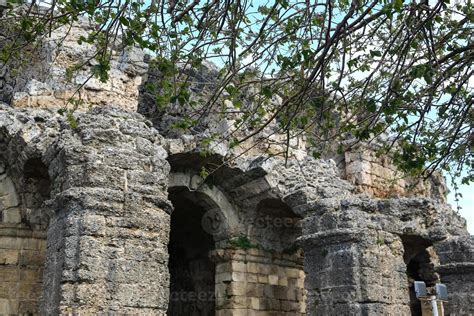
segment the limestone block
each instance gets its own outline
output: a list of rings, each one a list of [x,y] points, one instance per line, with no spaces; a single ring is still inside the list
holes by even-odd
[[[247,271],[254,274],[260,273],[259,272],[258,264],[254,262],[249,262],[245,265],[247,266]]]
[[[263,287],[263,297],[271,298],[275,298],[276,297],[274,292],[275,286],[273,285],[265,284]]]
[[[346,173],[349,175],[361,173],[366,172],[370,172],[371,170],[371,164],[363,161],[354,161],[347,165],[346,166]]]
[[[260,298],[251,297],[250,299],[251,301],[251,305],[250,307],[255,310],[259,310],[260,308]]]
[[[0,199],[2,202],[5,208],[14,207],[14,206],[18,206],[19,202],[16,192],[14,184],[10,178],[9,177],[5,177],[2,179],[0,179]]]
[[[229,272],[224,272],[222,273],[217,273],[215,279],[216,284],[223,282],[229,282],[233,280],[233,273]]]
[[[269,280],[268,275],[264,274],[259,274],[258,277],[258,282],[261,283],[266,284],[264,283],[269,283]]]
[[[278,311],[282,310],[281,303],[281,301],[277,299],[270,299],[270,306],[271,310]]]
[[[286,286],[284,287],[288,286],[288,278],[284,277],[279,277],[278,281],[278,285],[282,286]]]
[[[268,283],[272,285],[278,285],[279,283],[279,276],[277,275],[268,275]]]
[[[19,251],[17,250],[4,249],[0,249],[0,265],[16,265],[18,262],[19,255]]]
[[[22,249],[27,250],[40,250],[43,245],[44,241],[45,240],[34,238],[22,238],[21,241],[21,245]]]
[[[247,274],[242,272],[232,272],[232,281],[246,281],[247,279]]]
[[[19,274],[19,278],[21,283],[32,283],[30,284],[41,282],[42,272],[42,268],[32,267],[27,267],[29,268],[24,268],[20,269]]]
[[[281,300],[281,310],[284,311],[289,312],[293,312],[300,311],[300,307],[298,303],[290,301],[285,300]]]
[[[372,185],[372,178],[370,174],[365,172],[360,172],[362,173],[357,173],[352,175],[351,178],[355,181],[354,183],[358,185]]]
[[[226,297],[227,295],[227,290],[230,284],[225,284],[219,283],[221,284],[215,284],[215,293],[216,297]]]
[[[18,294],[17,298],[21,299],[22,300],[35,300],[40,297],[41,293],[41,284],[40,282],[34,283],[30,283],[21,281],[19,284],[18,290]]]
[[[0,299],[0,314],[5,315],[14,315],[19,313],[19,301],[17,300],[12,300],[1,298]]]
[[[15,224],[21,223],[21,212],[19,208],[11,208],[9,209],[3,210],[2,213],[3,217],[2,222],[6,223],[10,223]]]
[[[247,272],[247,264],[246,264],[243,262],[237,261],[233,261],[231,264],[231,268],[233,272]],[[254,273],[256,273],[255,271]]]
[[[21,249],[23,241],[23,238],[16,237],[0,236],[0,249]]]
[[[233,282],[231,283],[230,283],[227,289],[227,294],[229,295],[242,296],[246,296],[247,292],[247,282]]]
[[[28,315],[35,314],[38,310],[38,301],[35,299],[31,300],[21,300],[19,303],[19,314],[24,315]]]
[[[266,274],[267,275],[271,273],[271,265],[265,264],[259,264],[258,267],[258,272],[262,274]]]
[[[252,283],[248,282],[246,288],[246,296],[249,297],[257,297],[259,296],[257,292],[257,288],[258,284],[256,283]]]
[[[45,252],[44,250],[40,250],[36,251],[36,250],[31,251],[25,250],[21,250],[20,253],[19,258],[19,262],[20,266],[43,267],[45,262]]]
[[[258,281],[258,274],[251,273],[247,273],[247,280],[248,282],[252,282],[257,283]]]
[[[256,285],[255,283],[255,289],[256,297],[264,297],[265,295],[265,289],[267,285],[265,284],[261,284],[257,283]]]
[[[17,266],[8,265],[6,266],[0,266],[0,280],[2,280],[2,282],[18,282],[20,278],[20,271]]]
[[[247,308],[251,306],[251,298],[250,298],[243,296],[233,296],[231,299],[230,307],[231,307],[234,309],[242,309]]]
[[[216,265],[216,273],[226,272],[230,272],[232,271],[232,267],[231,262],[221,262]]]

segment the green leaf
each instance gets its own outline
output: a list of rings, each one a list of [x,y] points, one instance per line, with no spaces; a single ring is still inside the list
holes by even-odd
[[[376,112],[377,108],[375,100],[371,99],[366,103],[366,107],[368,111],[372,113]]]
[[[271,98],[273,94],[273,93],[270,87],[268,86],[264,86],[261,91],[262,95],[263,95],[268,98]]]
[[[382,55],[382,53],[380,51],[376,50],[370,50],[370,53],[371,57],[381,57]]]
[[[127,27],[130,26],[129,20],[126,17],[122,16],[119,19],[120,23],[125,26]]]
[[[403,0],[394,0],[393,6],[394,8],[397,12],[401,12],[403,8]]]

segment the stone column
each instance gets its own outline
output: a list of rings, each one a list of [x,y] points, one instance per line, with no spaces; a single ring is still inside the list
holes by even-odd
[[[410,311],[408,303],[408,286],[406,274],[406,267],[403,260],[403,246],[399,238],[388,233],[371,231],[336,229],[335,230],[306,236],[304,242],[305,258],[306,288],[308,292],[308,307],[309,315],[349,315],[409,315]]]
[[[435,244],[436,251],[440,260],[440,265],[436,270],[440,274],[441,282],[447,286],[448,294],[448,302],[444,303],[446,315],[467,315],[474,314],[474,236],[464,235],[466,236],[453,236],[442,242]]]
[[[41,312],[45,314],[68,313],[94,314],[99,312],[146,313],[165,315],[168,304],[169,276],[167,266],[168,258],[167,247],[169,236],[169,219],[170,205],[166,198],[169,167],[165,160],[166,155],[159,142],[160,138],[146,123],[140,115],[112,108],[103,108],[78,116],[78,127],[73,129],[65,127],[56,146],[50,169],[53,181],[52,203],[56,213],[48,229],[47,246],[47,260],[44,275],[44,285]]]

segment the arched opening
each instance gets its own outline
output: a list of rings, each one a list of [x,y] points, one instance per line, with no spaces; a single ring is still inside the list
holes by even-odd
[[[171,231],[168,249],[170,257],[168,266],[170,274],[170,297],[167,315],[215,315],[215,264],[210,259],[209,254],[215,247],[213,236],[206,231],[202,224],[202,219],[208,208],[201,193],[191,192],[186,188],[170,188],[169,193],[169,198],[174,207],[171,217]]]
[[[48,173],[48,169],[39,158],[33,158],[26,161],[23,172],[23,181],[21,193],[22,197],[23,205],[25,212],[25,222],[30,228],[41,230],[46,230],[48,226],[50,214],[49,214],[48,210],[42,208],[44,202],[50,198],[51,185],[51,181]]]
[[[429,292],[439,280],[439,275],[435,272],[434,251],[427,242],[420,238],[412,237],[409,238],[403,238],[404,251],[404,259],[407,269],[406,271],[408,284],[409,302],[411,315],[420,316],[424,314],[422,310],[430,310],[430,306],[425,301],[423,302],[417,298],[414,288],[414,281],[424,281]]]
[[[44,207],[43,202],[49,198],[50,192],[50,181],[46,166],[39,159],[35,158],[27,161],[22,167],[22,173],[15,173],[16,168],[0,163],[0,285],[0,314],[39,314],[38,306],[42,291],[42,278],[46,252],[46,230],[49,223],[49,213]]]
[[[195,315],[236,314],[242,312],[268,314],[306,314],[306,292],[304,288],[303,253],[296,241],[301,235],[300,219],[287,204],[272,195],[268,190],[244,197],[238,194],[230,188],[233,178],[227,174],[226,181],[221,182],[222,177],[215,177],[203,183],[196,170],[177,166],[173,159],[169,185],[169,199],[175,208],[171,216],[171,228],[169,250],[170,287],[171,291],[168,315]],[[199,272],[206,280],[199,279],[200,284],[209,284],[204,288],[196,288],[196,283],[190,276],[194,271],[189,266],[190,259],[182,260],[197,252],[208,261],[209,255],[213,264],[207,265],[206,273]],[[242,185],[250,180],[243,176],[235,180],[235,184]],[[184,249],[183,245],[193,245],[194,239],[199,240],[199,245],[191,246],[192,251]],[[202,237],[203,230],[212,236]],[[212,302],[206,301],[215,293]],[[189,227],[200,228],[193,232]],[[215,274],[208,274],[211,270]]]

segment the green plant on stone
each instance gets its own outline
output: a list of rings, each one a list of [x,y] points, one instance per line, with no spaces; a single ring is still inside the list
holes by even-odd
[[[246,236],[238,236],[240,237],[236,237],[229,240],[229,245],[234,248],[248,250],[246,249],[258,248],[258,245],[252,243],[248,237]]]

